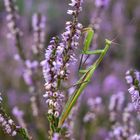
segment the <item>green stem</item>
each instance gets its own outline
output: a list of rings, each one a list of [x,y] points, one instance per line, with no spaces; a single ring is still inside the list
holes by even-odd
[[[20,57],[23,61],[23,63],[26,59],[25,55],[23,51],[23,49],[20,42],[20,35],[18,34],[17,33],[15,37],[16,39],[15,46],[16,46]]]
[[[20,128],[16,131],[18,132],[20,136],[22,136],[24,140],[32,140],[32,139],[28,134],[25,129],[21,128]]]

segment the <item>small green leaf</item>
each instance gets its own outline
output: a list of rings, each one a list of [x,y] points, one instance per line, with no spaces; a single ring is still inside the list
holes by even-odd
[[[19,135],[23,137],[24,140],[31,140],[31,139],[28,135],[25,129],[23,128],[22,128],[18,129],[18,131]]]

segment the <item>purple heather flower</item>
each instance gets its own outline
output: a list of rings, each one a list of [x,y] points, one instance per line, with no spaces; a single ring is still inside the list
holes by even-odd
[[[125,97],[124,98],[124,93],[122,92],[118,92],[117,94],[113,94],[110,99],[109,107],[110,115],[110,122],[116,122],[118,111],[120,111],[122,109]]]
[[[123,84],[121,80],[120,81],[119,77],[114,74],[109,74],[111,75],[108,75],[105,79],[103,83],[103,89],[104,93],[112,93],[118,91],[116,92],[122,91],[124,87],[122,86]]]
[[[35,61],[26,60],[25,63],[26,68],[24,69],[23,78],[25,82],[28,86],[32,86],[32,87],[29,88],[34,88],[33,87],[33,73],[39,65],[38,61],[34,60]],[[32,90],[34,89],[30,89]]]
[[[121,110],[122,106],[124,102],[125,97],[124,99],[124,93],[122,92],[118,92],[117,94],[113,94],[110,99],[109,110],[112,111],[116,111],[117,109],[117,111]]]
[[[59,133],[54,133],[52,140],[59,140],[60,138],[60,137]]]
[[[17,33],[18,35],[22,35],[22,33],[18,27],[17,24],[17,12],[16,14],[17,10],[17,7],[15,5],[15,0],[4,0],[5,10],[6,8],[7,13],[7,17],[6,18],[8,22],[8,27],[10,31],[10,34],[9,32],[8,37],[12,37],[16,38]]]
[[[131,140],[140,140],[140,135],[134,134],[131,138]]]
[[[46,24],[46,20],[45,16],[42,15],[38,13],[36,14],[34,14],[32,18],[32,25],[34,32],[33,37],[34,35],[34,44],[32,48],[34,53],[36,53],[34,54],[38,53],[39,49],[42,49],[44,47],[45,39]]]
[[[91,98],[88,99],[87,103],[89,107],[90,110],[95,111],[99,111],[102,105],[102,98],[100,97],[96,97],[95,99]]]
[[[32,72],[30,70],[26,69],[23,74],[23,78],[26,84],[30,86],[33,84],[32,77]]]
[[[132,76],[128,75],[125,77],[125,78],[128,84],[130,84],[134,81],[133,80]]]
[[[77,2],[77,0],[71,0],[71,3],[68,4],[73,7],[74,6],[76,6]]]
[[[26,60],[25,63],[26,67],[29,69],[34,69],[39,66],[39,65],[38,61],[35,60],[31,62],[30,60]]]
[[[72,63],[76,61],[74,51],[77,47],[79,44],[78,42],[81,35],[81,31],[83,27],[82,24],[77,21],[78,16],[80,11],[81,11],[82,7],[81,6],[83,1],[81,0],[72,0],[70,4],[69,5],[73,7],[73,9],[66,12],[71,15],[72,15],[74,20],[72,21],[67,21],[66,24],[65,31],[66,32],[62,33],[62,40],[59,44],[59,48],[62,48],[57,50],[57,57],[60,58],[61,63],[59,71],[60,77],[63,79],[68,78],[69,70],[68,71],[69,63],[72,62]]]
[[[63,99],[63,96],[61,92],[59,91],[58,90],[58,83],[57,85],[59,74],[60,68],[62,64],[61,63],[61,58],[59,57],[57,57],[58,51],[61,49],[57,49],[58,47],[58,45],[57,38],[53,38],[50,42],[50,44],[46,50],[45,56],[45,60],[42,61],[41,64],[43,68],[43,72],[44,78],[46,82],[45,85],[46,93],[44,94],[44,98],[46,98],[46,103],[47,103],[49,108],[48,109],[48,114],[55,116],[57,118],[59,117],[61,109],[61,103]]]
[[[85,124],[86,123],[92,121],[96,119],[96,117],[95,113],[89,112],[84,116],[83,120]]]
[[[109,134],[110,140],[114,139],[119,140],[124,140],[122,139],[132,140],[130,139],[129,139],[134,133],[134,123],[132,114],[133,108],[132,110],[132,105],[128,104],[129,105],[125,108],[124,109],[122,116],[122,120],[120,123],[119,121],[116,117],[116,121],[113,123],[111,132]],[[119,112],[116,112],[117,115]]]
[[[18,107],[14,107],[12,111],[13,115],[17,117],[18,118],[24,117],[22,116],[24,115],[23,111],[19,110],[19,108]]]
[[[1,96],[1,92],[0,95],[0,105],[2,101],[3,100]]]
[[[15,106],[12,111],[13,116],[14,115],[18,122],[21,127],[26,129],[26,125],[23,118],[24,114],[24,112],[17,107]]]
[[[45,55],[45,60],[42,61],[41,64],[43,68],[43,72],[44,78],[46,83],[45,84],[46,93],[44,95],[45,98],[47,98],[46,103],[47,103],[49,107],[48,114],[54,115],[56,118],[59,117],[61,109],[62,103],[61,103],[63,99],[63,95],[58,89],[58,81],[64,79],[68,78],[69,70],[68,71],[69,64],[70,62],[74,62],[75,60],[74,50],[77,46],[78,45],[78,41],[81,35],[82,26],[77,20],[78,15],[82,8],[81,9],[82,0],[72,0],[70,4],[73,8],[72,10],[68,10],[68,12],[67,13],[72,15],[74,19],[75,20],[66,22],[65,32],[61,35],[62,38],[60,42],[59,43],[58,38],[55,38],[53,37],[49,45],[46,50]],[[57,93],[55,98],[53,97],[54,93]]]
[[[17,48],[19,55],[21,59],[21,60],[25,61],[26,59],[26,57],[24,53],[23,49],[21,45],[20,38],[21,37],[23,33],[22,32],[18,26],[18,17],[17,10],[16,1],[14,0],[4,0],[5,10],[6,8],[7,15],[6,20],[7,18],[7,25],[9,29],[9,33],[8,33],[7,37],[14,39],[15,43],[15,45]]]
[[[11,136],[15,136],[17,134],[16,129],[17,126],[15,125],[13,120],[8,117],[3,110],[0,109],[0,125],[4,131],[6,133],[10,135]]]
[[[109,0],[95,0],[95,3],[96,7],[104,7],[108,6],[109,2]]]
[[[103,106],[102,105],[102,98],[101,97],[98,97],[94,98],[89,98],[87,102],[87,104],[89,108],[89,112],[85,115],[83,120],[85,123],[95,120],[97,118],[97,114],[100,112],[101,112]]]
[[[125,78],[128,85],[129,83],[130,87],[128,90],[129,94],[130,93],[132,101],[133,104],[135,109],[139,112],[140,110],[140,73],[138,71],[134,70],[130,70],[126,72],[126,77]]]

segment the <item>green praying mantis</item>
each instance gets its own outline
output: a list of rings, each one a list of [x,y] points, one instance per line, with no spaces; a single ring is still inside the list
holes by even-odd
[[[111,45],[112,41],[111,41],[107,39],[105,39],[105,48],[103,50],[99,50],[89,51],[89,49],[92,39],[94,35],[94,33],[93,29],[89,27],[90,28],[84,28],[83,33],[87,33],[86,36],[84,43],[84,47],[82,51],[82,55],[86,54],[87,55],[100,54],[99,58],[88,68],[85,70],[81,70],[79,71],[83,73],[83,75],[82,76],[76,84],[77,85],[75,90],[74,92],[68,100],[59,119],[58,126],[58,128],[62,128],[61,127],[68,116],[71,110],[75,104],[78,98],[81,94],[82,92],[86,87],[90,81],[94,73],[94,72],[101,62],[106,54]]]

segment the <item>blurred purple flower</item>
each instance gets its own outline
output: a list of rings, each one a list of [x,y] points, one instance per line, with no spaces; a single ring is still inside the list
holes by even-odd
[[[116,92],[123,91],[124,87],[124,85],[120,78],[113,74],[111,74],[107,76],[103,82],[103,92],[106,93],[113,93],[115,91]]]
[[[17,118],[22,117],[23,117],[24,113],[23,111],[19,110],[19,108],[18,107],[14,107],[12,111],[13,115],[17,117]]]
[[[108,6],[109,2],[109,0],[95,0],[95,3],[96,7],[104,7]]]

